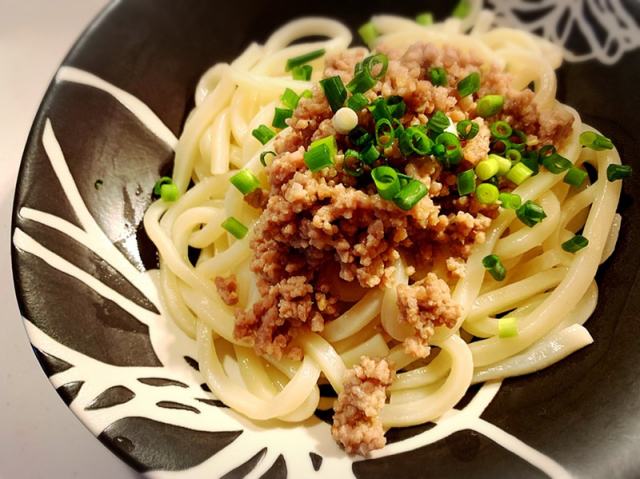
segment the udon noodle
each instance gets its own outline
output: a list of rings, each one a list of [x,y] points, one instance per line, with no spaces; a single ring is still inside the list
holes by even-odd
[[[368,45],[372,50],[380,45],[404,49],[418,41],[472,51],[488,63],[496,63],[513,76],[512,86],[520,90],[533,83],[537,110],[564,109],[573,115],[573,129],[558,152],[576,166],[590,165],[593,175],[579,189],[562,182],[563,175],[542,170],[511,191],[542,206],[548,217],[533,227],[524,227],[513,209],[502,208],[486,231],[484,243],[477,242],[466,260],[464,277],[451,279],[443,268],[433,265],[446,280],[461,311],[454,327],[438,326],[429,341],[433,351],[426,360],[407,354],[401,342],[409,326],[400,319],[396,284],[412,284],[414,271],[402,256],[395,263],[391,287],[373,287],[362,296],[355,295],[345,312],[325,324],[323,330],[303,334],[294,341],[303,352],[302,358],[261,354],[234,333],[234,308],[223,302],[213,282],[216,277],[236,274],[238,307],[247,310],[261,297],[250,265],[252,256],[251,242],[260,219],[260,210],[250,206],[228,180],[241,169],[249,169],[267,189],[268,179],[260,155],[273,149],[274,138],[262,145],[251,133],[262,124],[270,125],[284,89],[311,91],[322,77],[324,57],[312,60],[313,73],[310,81],[294,80],[284,69],[287,59],[324,48],[327,57],[349,49],[353,37],[347,28],[334,20],[315,18],[296,20],[277,30],[264,45],[252,44],[234,62],[216,64],[202,76],[195,93],[195,106],[186,123],[177,148],[172,179],[180,195],[176,202],[155,201],[144,218],[145,229],[159,250],[161,296],[168,311],[186,335],[197,339],[200,369],[214,395],[230,407],[254,420],[278,419],[296,423],[312,416],[317,408],[331,408],[334,399],[320,398],[318,383],[329,383],[338,394],[344,391],[343,375],[364,357],[385,358],[398,375],[385,392],[387,399],[378,416],[383,427],[410,426],[436,419],[455,406],[471,384],[534,372],[553,364],[593,341],[583,325],[595,308],[599,291],[594,279],[598,266],[612,253],[621,219],[616,213],[622,183],[607,181],[605,170],[621,161],[615,148],[598,151],[580,146],[579,134],[594,129],[582,123],[577,112],[556,101],[556,72],[562,60],[562,50],[528,33],[504,28],[492,28],[492,15],[474,4],[470,16],[425,26],[400,17],[374,16],[371,22],[380,35]],[[508,271],[505,280],[496,282],[483,266],[483,259],[495,253]],[[507,338],[498,336],[499,317],[517,317],[518,335]],[[248,227],[248,234],[239,240],[221,226],[230,215]],[[588,246],[572,254],[560,246],[578,232],[588,239]],[[307,36],[324,36],[327,40],[310,43],[297,42]],[[235,363],[233,368],[223,367],[222,357]],[[190,249],[199,251],[197,261],[190,260]]]

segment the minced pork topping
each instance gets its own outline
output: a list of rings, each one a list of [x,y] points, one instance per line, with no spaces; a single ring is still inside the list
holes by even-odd
[[[565,110],[538,111],[531,89],[520,91],[511,87],[511,76],[493,64],[487,64],[479,57],[450,46],[440,48],[419,41],[404,51],[380,46],[377,51],[388,56],[388,69],[373,88],[363,94],[371,104],[378,97],[400,96],[406,104],[406,114],[397,119],[405,129],[415,125],[425,125],[438,110],[456,123],[468,119],[478,123],[478,134],[470,140],[460,139],[463,161],[447,169],[434,156],[403,155],[396,138],[386,149],[378,146],[383,162],[399,173],[423,183],[429,193],[406,212],[379,195],[369,171],[356,178],[344,170],[344,152],[353,148],[348,136],[338,133],[332,124],[333,112],[321,87],[315,86],[309,98],[301,97],[288,125],[274,140],[275,156],[266,169],[270,190],[259,189],[246,196],[248,204],[263,210],[250,244],[253,251],[251,270],[256,274],[260,300],[246,310],[237,307],[234,335],[252,344],[257,354],[301,359],[303,350],[291,344],[297,335],[309,331],[318,332],[349,307],[336,284],[335,276],[364,288],[397,288],[400,319],[412,325],[416,333],[404,341],[405,351],[419,358],[429,355],[428,341],[437,326],[453,327],[459,318],[461,308],[451,297],[448,282],[464,276],[466,260],[476,242],[484,243],[486,230],[499,212],[499,203],[482,204],[474,194],[458,195],[457,174],[472,168],[487,157],[492,147],[491,123],[502,120],[525,133],[527,148],[536,150],[545,145],[559,146],[572,130],[573,116]],[[347,385],[337,404],[334,435],[346,450],[363,454],[385,443],[375,412],[384,404],[386,384],[390,382],[387,362],[366,359],[345,378]],[[324,78],[339,76],[346,85],[354,77],[354,67],[366,57],[364,49],[353,49],[326,59]],[[338,145],[334,164],[313,173],[306,165],[305,156],[311,142],[333,135]],[[504,96],[504,104],[498,115],[481,119],[476,110],[478,100],[488,94]],[[401,254],[413,274],[411,284],[395,286],[393,282],[394,264]],[[459,81],[475,71],[480,75],[480,90],[461,99],[456,86]],[[219,279],[216,283],[227,305],[236,301],[235,281]],[[359,126],[373,133],[375,121],[367,106],[357,113]],[[445,68],[447,84],[434,87],[427,72],[435,66]],[[431,272],[435,261],[446,265],[444,279]],[[499,179],[500,189],[509,191],[515,186],[505,176]],[[375,390],[375,398],[362,404],[361,391]]]
[[[425,278],[410,285],[397,285],[398,301],[401,319],[414,326],[415,334],[404,340],[405,353],[420,358],[426,358],[429,354],[428,340],[434,333],[434,327],[445,325],[450,328],[454,326],[461,313],[461,306],[451,299],[449,287],[443,280],[438,278],[434,273],[428,273]]]
[[[391,385],[395,377],[395,372],[386,360],[362,356],[360,364],[346,371],[343,378],[344,390],[338,397],[334,406],[333,424],[331,431],[333,436],[345,449],[347,453],[356,453],[364,456],[373,450],[382,448],[386,443],[382,424],[378,417],[379,412],[385,404],[386,398],[386,388]]]
[[[235,336],[252,342],[257,354],[301,358],[301,350],[290,345],[296,335],[309,330],[319,332],[345,309],[331,275],[336,271],[344,281],[356,281],[364,288],[391,287],[395,261],[401,253],[421,278],[425,277],[436,257],[444,255],[450,278],[464,277],[464,263],[475,243],[484,241],[485,232],[498,213],[498,204],[481,204],[474,195],[458,196],[456,189],[457,172],[471,168],[488,155],[490,147],[489,120],[476,116],[476,100],[488,94],[501,94],[505,100],[502,110],[493,120],[503,120],[527,134],[529,144],[559,144],[571,130],[573,118],[566,110],[537,111],[532,90],[515,90],[510,86],[511,76],[501,71],[497,65],[484,65],[480,57],[445,45],[442,49],[420,41],[404,52],[383,46],[379,48],[389,59],[387,72],[365,96],[370,102],[381,96],[400,95],[407,105],[407,112],[400,120],[404,127],[424,125],[438,109],[455,122],[471,118],[479,124],[479,133],[472,140],[462,141],[463,161],[453,169],[445,169],[433,156],[403,155],[396,140],[383,152],[389,166],[423,183],[430,192],[408,211],[403,211],[392,202],[381,198],[368,173],[357,178],[344,172],[342,153],[351,147],[348,136],[337,133],[332,123],[333,112],[322,89],[315,87],[311,98],[302,98],[288,123],[291,127],[278,135],[275,141],[276,156],[266,170],[270,185],[270,191],[257,190],[246,198],[250,205],[264,209],[250,245],[255,253],[250,266],[258,278],[257,285],[262,298],[248,310],[236,309]],[[421,357],[434,325],[454,325],[457,309],[448,295],[448,286],[442,281],[436,291],[448,298],[445,309],[432,311],[421,297],[426,286],[402,287],[398,303],[402,316],[416,328],[416,336],[406,348]],[[339,152],[334,165],[314,173],[307,168],[303,155],[311,142],[330,135],[336,138]],[[354,66],[365,58],[364,49],[353,49],[326,59],[325,78],[338,75],[346,83],[353,79]],[[481,85],[478,93],[461,99],[456,88],[457,82],[474,71],[481,75]],[[434,86],[428,79],[428,68],[443,67],[447,75],[447,86]],[[365,107],[358,113],[359,125],[372,132],[374,123],[371,113]],[[407,295],[415,295],[415,301],[410,301]]]

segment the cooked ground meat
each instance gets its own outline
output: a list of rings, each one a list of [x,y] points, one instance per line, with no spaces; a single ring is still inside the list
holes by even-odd
[[[257,188],[245,196],[244,199],[248,204],[254,208],[259,209],[265,209],[268,199],[268,192],[267,192],[261,188]]]
[[[445,45],[441,50],[430,43],[418,42],[408,48],[406,52],[396,49],[391,49],[383,45],[377,49],[389,57],[389,65],[386,75],[373,90],[384,97],[399,95],[403,97],[408,107],[417,113],[431,114],[438,110],[445,112],[455,123],[467,118],[480,122],[476,113],[476,102],[471,95],[461,100],[456,89],[458,81],[473,72],[481,74],[481,87],[476,96],[476,100],[488,94],[504,95],[505,101],[503,109],[496,117],[488,118],[489,123],[499,119],[507,122],[513,127],[537,138],[539,145],[553,144],[559,147],[572,130],[573,117],[568,111],[560,109],[539,111],[533,102],[534,94],[529,88],[521,91],[511,87],[512,75],[503,72],[498,64],[490,64],[487,72],[480,68],[486,62],[472,52],[463,52],[454,47]],[[435,67],[445,67],[448,85],[442,86],[433,86],[429,80],[427,69]],[[475,164],[474,159],[481,158],[477,149],[478,145],[471,149],[465,148],[465,158]],[[489,145],[486,141],[486,154]]]
[[[398,297],[397,302],[400,312],[400,319],[412,325],[415,331],[414,335],[405,339],[404,344],[405,353],[420,358],[428,357],[430,350],[428,341],[434,333],[434,328],[443,325],[450,327],[454,326],[461,313],[461,308],[459,304],[452,300],[449,287],[443,280],[438,278],[434,273],[428,273],[424,279],[411,285],[402,284],[397,286]]]
[[[354,453],[364,456],[374,450],[384,447],[386,440],[381,422],[378,417],[379,412],[385,404],[386,398],[386,388],[391,385],[396,376],[394,370],[385,359],[375,359],[363,356],[359,365],[345,372],[343,379],[344,391],[339,395],[334,407],[334,415],[331,433],[335,440],[343,446],[347,453]]]
[[[218,293],[225,304],[230,305],[234,305],[238,303],[239,297],[237,291],[237,287],[236,276],[233,274],[225,278],[219,276],[215,278],[215,282]]]
[[[463,278],[466,273],[466,262],[462,258],[456,257],[450,257],[446,259],[446,266],[450,277],[457,279]]]
[[[489,127],[485,123],[483,118],[477,118],[473,120],[479,125],[478,134],[472,139],[466,142],[464,149],[464,158],[473,166],[474,166],[481,161],[486,158],[490,148],[490,139],[491,135]]]
[[[250,245],[254,252],[250,268],[258,277],[257,286],[262,298],[248,310],[236,309],[235,337],[251,342],[258,354],[301,356],[301,351],[290,347],[292,340],[303,331],[322,331],[325,323],[337,317],[345,307],[329,273],[336,271],[345,282],[357,281],[362,288],[392,287],[393,263],[402,254],[418,273],[416,279],[424,277],[438,257],[446,263],[451,278],[464,276],[464,262],[475,244],[484,242],[485,232],[498,213],[498,204],[485,205],[478,202],[474,194],[460,197],[457,193],[457,174],[472,167],[487,156],[490,146],[490,123],[500,118],[525,131],[532,141],[540,145],[553,142],[557,147],[571,130],[573,118],[563,110],[537,111],[531,90],[518,91],[511,87],[511,77],[494,65],[485,66],[481,58],[448,46],[441,49],[427,43],[417,43],[404,52],[382,46],[378,49],[389,56],[388,70],[381,80],[364,95],[371,101],[381,96],[400,95],[407,104],[407,113],[398,120],[405,126],[425,125],[437,109],[456,122],[471,118],[479,124],[479,133],[473,140],[461,141],[463,161],[449,171],[431,156],[403,155],[396,140],[383,152],[389,166],[425,185],[429,193],[407,212],[379,196],[368,172],[356,178],[343,170],[343,152],[352,147],[347,136],[336,133],[331,120],[333,113],[321,88],[314,87],[311,98],[302,98],[288,123],[292,127],[277,135],[274,146],[277,155],[266,169],[270,187],[248,196],[249,205],[264,209]],[[418,355],[426,355],[429,332],[437,324],[453,325],[459,312],[451,297],[434,275],[402,292],[405,319],[416,327],[416,335],[406,347]],[[313,173],[305,166],[304,155],[311,142],[330,135],[336,138],[338,149],[334,165]],[[353,76],[354,65],[365,57],[363,49],[354,49],[327,59],[325,77],[339,75],[346,84]],[[505,107],[496,117],[484,120],[476,115],[476,100],[489,93],[505,96]],[[478,93],[461,99],[457,92],[457,82],[472,72],[479,72],[482,85]],[[429,80],[428,70],[433,67],[445,67],[448,84],[434,87]],[[359,126],[373,132],[374,119],[366,107],[358,113]],[[431,305],[430,294],[449,299],[441,311]]]
[[[338,75],[346,85],[352,78],[354,69],[357,63],[361,62],[366,57],[367,51],[363,48],[356,48],[326,57],[325,64],[324,77],[326,78]]]

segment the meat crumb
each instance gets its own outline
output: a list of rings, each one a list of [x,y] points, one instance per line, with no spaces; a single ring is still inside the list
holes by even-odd
[[[244,196],[244,201],[252,207],[256,209],[264,210],[268,201],[268,192],[260,188],[256,188],[256,189],[248,194]]]
[[[450,328],[454,326],[461,314],[461,306],[451,298],[450,289],[446,282],[439,278],[433,273],[428,273],[424,279],[411,285],[401,284],[397,286],[398,299],[397,304],[400,310],[400,319],[414,326],[415,334],[405,339],[404,344],[405,353],[419,358],[426,358],[430,352],[428,341],[434,333],[434,327],[445,325]]]
[[[237,291],[237,285],[236,276],[232,274],[226,278],[221,277],[219,276],[215,278],[215,284],[219,295],[225,304],[230,306],[235,305],[239,302],[239,297]]]
[[[488,157],[490,146],[491,133],[489,128],[481,117],[478,117],[473,120],[478,124],[479,128],[477,135],[472,139],[466,142],[464,149],[464,158],[473,166],[477,165],[477,164]]]
[[[466,262],[463,258],[457,257],[451,257],[446,259],[446,267],[451,278],[458,279],[464,278],[466,274]]]
[[[386,388],[391,385],[395,377],[395,371],[387,360],[362,356],[359,365],[346,371],[343,377],[344,391],[340,393],[334,407],[333,425],[331,429],[332,435],[337,442],[342,445],[347,453],[354,453],[364,456],[374,450],[383,448],[386,443],[383,427],[378,415],[386,401]]]

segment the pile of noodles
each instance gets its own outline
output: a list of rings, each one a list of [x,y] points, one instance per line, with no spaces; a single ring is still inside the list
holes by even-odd
[[[320,333],[307,333],[298,342],[305,352],[301,362],[257,356],[252,347],[234,338],[234,311],[220,299],[212,279],[234,272],[238,282],[239,307],[248,308],[259,298],[255,278],[249,267],[252,251],[249,245],[260,213],[243,202],[243,196],[228,180],[239,169],[248,168],[268,187],[260,154],[273,148],[273,140],[262,146],[250,133],[261,124],[270,124],[285,87],[301,93],[322,77],[323,59],[314,60],[312,82],[294,80],[284,70],[286,59],[324,47],[328,55],[348,49],[352,39],[349,29],[336,21],[316,18],[293,21],[275,32],[264,45],[253,44],[233,62],[216,64],[201,78],[195,94],[196,106],[188,119],[178,145],[173,176],[181,197],[173,204],[157,200],[146,213],[145,228],[160,252],[161,294],[167,310],[185,333],[197,339],[200,368],[214,396],[249,418],[301,421],[313,415],[316,408],[332,407],[319,393],[318,381],[328,381],[338,393],[343,390],[342,377],[346,369],[358,363],[361,355],[391,359],[398,371],[397,381],[388,389],[389,401],[379,414],[384,427],[416,425],[436,419],[455,406],[471,384],[541,370],[593,341],[583,324],[595,309],[598,293],[594,278],[597,268],[613,251],[621,219],[616,213],[621,182],[609,182],[604,173],[608,165],[621,162],[616,150],[595,151],[582,148],[577,137],[588,128],[574,110],[557,102],[555,71],[562,61],[562,50],[527,33],[505,28],[492,28],[492,14],[478,9],[477,1],[464,21],[454,18],[425,27],[409,20],[391,16],[373,16],[372,23],[381,35],[368,46],[372,49],[379,44],[405,48],[419,40],[475,52],[513,75],[513,87],[522,89],[533,83],[537,109],[565,108],[575,116],[573,131],[559,152],[577,166],[588,162],[597,172],[597,180],[578,189],[562,183],[562,176],[542,171],[513,190],[524,200],[534,200],[543,207],[548,217],[534,228],[524,227],[513,210],[503,209],[487,231],[485,244],[476,244],[466,264],[466,276],[451,284],[452,298],[462,306],[462,314],[455,328],[439,327],[430,342],[434,348],[428,362],[406,355],[398,342],[412,332],[399,319],[396,288],[374,288]],[[486,274],[481,259],[496,253],[507,267],[507,278],[499,283]],[[506,312],[518,318],[518,336],[504,339],[497,336],[497,317]],[[226,232],[220,223],[231,215],[249,227],[249,232],[241,241]],[[561,244],[581,229],[590,245],[573,255],[562,250]],[[396,263],[395,282],[408,284],[407,266],[401,259]],[[310,35],[327,37],[327,41],[291,44]],[[201,251],[194,267],[188,257],[189,246]]]

